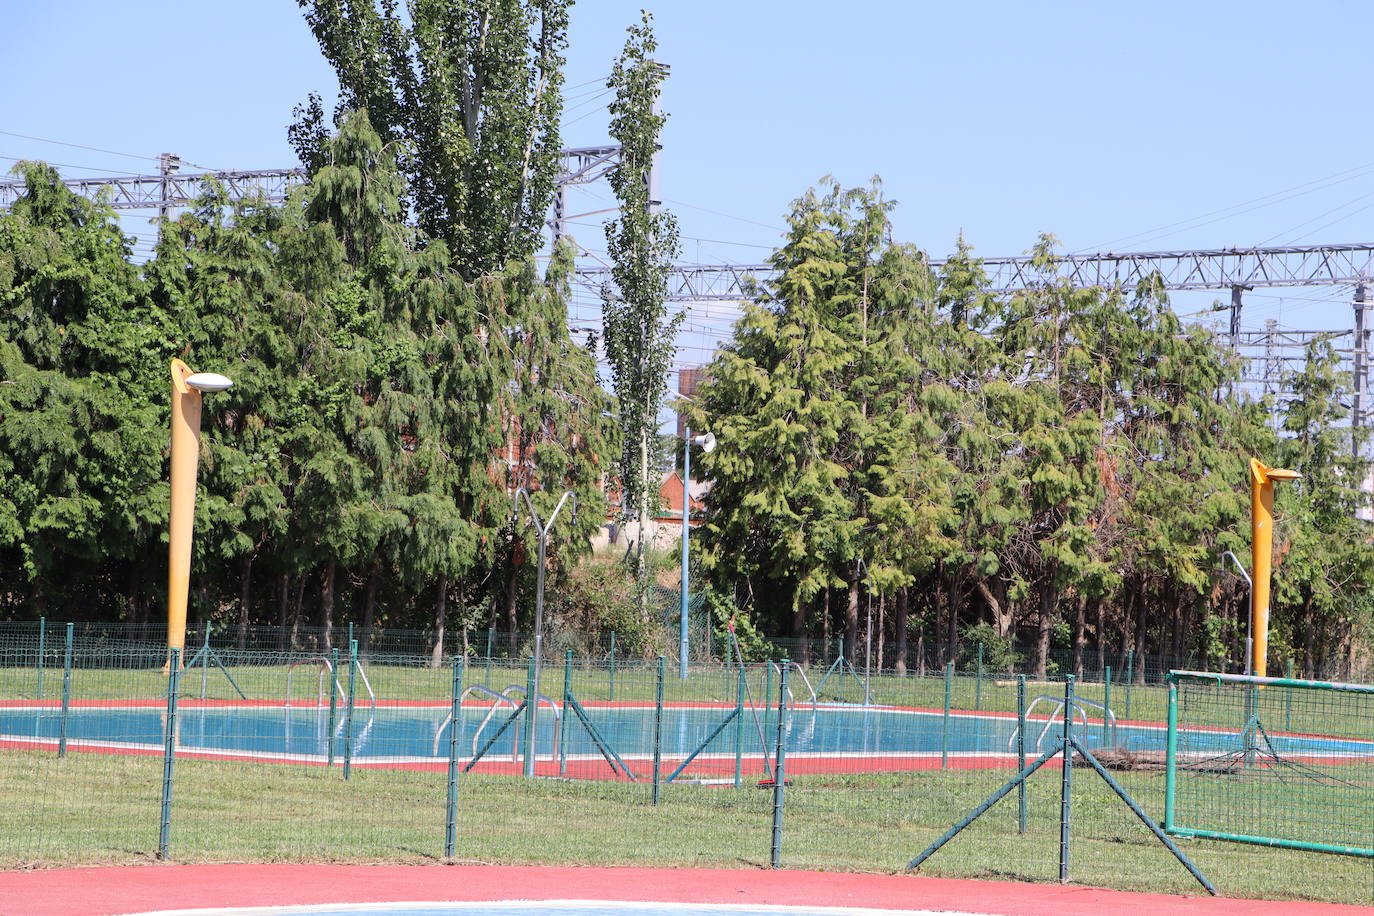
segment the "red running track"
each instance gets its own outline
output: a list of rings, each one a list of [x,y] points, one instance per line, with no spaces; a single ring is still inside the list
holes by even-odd
[[[239,906],[420,901],[549,900],[566,899],[918,909],[1013,916],[1249,916],[1370,916],[1368,907],[1304,902],[1265,901],[1133,893],[1076,886],[807,871],[467,866],[169,865],[0,872],[0,916],[104,916],[161,910]]]

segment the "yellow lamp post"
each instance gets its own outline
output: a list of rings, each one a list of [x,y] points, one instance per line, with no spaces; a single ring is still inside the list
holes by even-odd
[[[1253,643],[1252,674],[1263,677],[1267,672],[1267,640],[1269,616],[1269,601],[1272,569],[1273,481],[1300,479],[1302,475],[1292,470],[1268,467],[1253,457],[1250,461],[1252,492],[1252,547],[1251,628]]]
[[[233,384],[227,377],[213,373],[194,373],[180,358],[171,361],[172,398],[171,411],[170,501],[167,642],[169,667],[172,649],[184,650],[194,514],[202,402],[201,392],[225,390]]]

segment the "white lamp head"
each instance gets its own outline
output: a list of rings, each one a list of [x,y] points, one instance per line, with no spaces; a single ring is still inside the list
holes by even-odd
[[[704,453],[709,453],[714,450],[717,444],[717,440],[713,433],[708,433],[692,437],[691,443],[700,446]]]
[[[234,382],[221,374],[206,372],[193,374],[185,378],[185,384],[189,387],[198,391],[205,392],[223,391],[233,386]]]

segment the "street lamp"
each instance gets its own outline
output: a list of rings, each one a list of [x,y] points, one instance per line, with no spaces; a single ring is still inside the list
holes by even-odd
[[[1292,470],[1268,467],[1255,458],[1250,458],[1252,493],[1252,557],[1253,579],[1251,586],[1251,627],[1254,644],[1251,674],[1262,677],[1267,676],[1267,645],[1272,558],[1273,482],[1301,479],[1302,475]]]
[[[172,650],[184,650],[194,514],[202,403],[202,392],[222,391],[234,385],[230,379],[215,373],[194,373],[180,358],[171,361],[171,433],[169,542],[167,666],[170,670]]]
[[[533,777],[535,760],[534,747],[536,724],[538,709],[538,688],[542,657],[542,623],[544,600],[545,566],[547,539],[557,517],[568,500],[572,499],[572,520],[576,519],[576,497],[573,491],[565,491],[547,522],[541,522],[528,492],[523,488],[518,488],[513,495],[515,523],[519,525],[520,503],[522,496],[528,510],[530,523],[535,527],[538,535],[536,598],[536,614],[534,644],[534,658],[531,670],[531,680],[527,687],[526,698],[528,709],[526,722],[525,753],[523,772],[526,777]]]
[[[1253,593],[1253,582],[1250,575],[1233,551],[1227,550],[1222,555],[1230,558],[1247,584],[1247,593]],[[1245,642],[1243,673],[1247,675],[1251,674],[1254,641],[1252,620],[1252,629]]]
[[[692,444],[700,446],[704,453],[710,453],[716,446],[716,437],[710,432],[693,437],[689,428],[685,432],[684,441],[682,522],[681,545],[680,624],[680,679],[685,680],[688,676],[689,636],[688,617],[689,589],[690,475],[690,452]]]

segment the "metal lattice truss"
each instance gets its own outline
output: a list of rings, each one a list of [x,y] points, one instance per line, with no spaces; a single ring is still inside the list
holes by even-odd
[[[246,199],[259,194],[268,202],[284,201],[288,187],[305,179],[301,169],[276,169],[270,170],[207,172],[203,173],[171,173],[166,175],[108,176],[62,180],[63,184],[76,194],[93,199],[108,188],[110,206],[116,209],[161,209],[183,207],[198,197],[212,180],[222,184],[232,199]],[[22,195],[25,186],[23,181],[0,181],[0,209],[8,208]]]
[[[245,199],[260,195],[267,203],[279,203],[285,200],[289,187],[306,179],[303,169],[271,169],[267,170],[186,173],[172,171],[162,174],[65,179],[62,183],[76,194],[93,199],[107,188],[114,209],[167,209],[184,207],[197,198],[212,180],[221,183],[231,199]],[[620,146],[562,149],[556,182],[560,187],[592,183],[602,178],[619,163]],[[10,207],[24,191],[24,181],[0,181],[0,210]]]
[[[1167,290],[1187,290],[1344,285],[1354,285],[1374,279],[1374,243],[1257,248],[1071,255],[1062,256],[1048,273],[1036,267],[1029,257],[984,258],[981,262],[989,281],[987,289],[995,293],[1012,293],[1054,281],[1064,281],[1077,288],[1118,286],[1129,290],[1157,272]],[[670,297],[681,300],[735,300],[743,297],[742,282],[746,276],[762,281],[774,274],[770,265],[735,265],[687,266],[676,268],[670,280]],[[608,272],[605,268],[584,268],[577,272],[592,285],[599,286]],[[931,265],[937,270],[947,262],[935,259]]]

